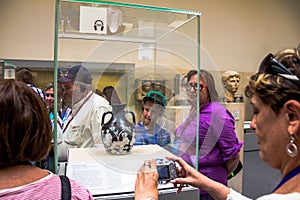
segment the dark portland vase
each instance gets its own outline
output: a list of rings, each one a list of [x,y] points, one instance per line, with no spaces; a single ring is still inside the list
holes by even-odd
[[[130,153],[132,149],[134,143],[135,123],[135,117],[133,111],[123,111],[115,113],[108,111],[103,114],[101,126],[102,126],[101,135],[102,140],[105,149],[108,154],[117,155],[122,155]],[[132,122],[129,121],[131,118]]]

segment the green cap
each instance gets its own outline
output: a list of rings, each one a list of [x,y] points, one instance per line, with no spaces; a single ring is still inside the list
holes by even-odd
[[[161,92],[157,91],[149,91],[143,99],[143,103],[147,102],[145,101],[150,101],[160,105],[165,106],[166,104],[166,98]]]

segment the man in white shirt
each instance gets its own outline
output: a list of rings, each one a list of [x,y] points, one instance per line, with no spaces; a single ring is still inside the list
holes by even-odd
[[[67,161],[67,153],[69,148],[77,148],[92,147],[97,144],[102,143],[101,138],[101,122],[103,114],[107,111],[111,111],[112,109],[108,101],[104,98],[96,94],[92,90],[92,79],[88,69],[81,65],[78,65],[71,68],[64,75],[57,80],[63,85],[63,96],[66,103],[72,108],[72,112],[70,116],[67,120],[62,128],[62,132],[58,132],[58,161]]]

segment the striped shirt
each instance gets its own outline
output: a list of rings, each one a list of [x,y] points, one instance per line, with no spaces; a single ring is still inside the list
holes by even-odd
[[[34,90],[44,101],[45,99],[45,95],[44,91],[39,88],[36,87],[31,84],[27,84],[27,86]]]
[[[153,144],[157,144],[162,147],[170,143],[171,141],[170,133],[166,130],[161,127],[156,123],[155,124],[154,129],[150,130],[146,130],[145,127],[144,122],[138,122],[136,126],[135,133],[135,141],[134,145],[142,145]]]
[[[17,199],[20,200],[39,199],[56,200],[61,199],[61,182],[59,176],[50,172],[49,171],[49,175],[39,180],[26,185],[21,186],[14,188],[0,190],[0,199],[13,200]],[[72,199],[92,200],[93,198],[91,193],[84,187],[74,181],[70,179]]]

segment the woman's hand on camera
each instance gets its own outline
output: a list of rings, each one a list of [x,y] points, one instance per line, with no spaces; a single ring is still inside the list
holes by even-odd
[[[178,157],[174,158],[170,157],[167,157],[167,159],[172,160],[178,163],[179,165],[179,167],[177,167],[177,178],[170,181],[173,183],[175,188],[178,188],[177,193],[181,192],[182,189],[185,184],[187,184],[195,187],[199,187],[199,182],[203,175],[201,174],[194,168],[185,162],[182,158]]]
[[[172,158],[168,157],[167,159],[172,160],[176,162],[181,166],[177,168],[177,174],[178,178],[171,180],[171,184],[172,183],[175,185],[173,186],[178,188],[177,193],[181,192],[182,188],[185,184],[187,184],[205,191],[209,193],[214,199],[225,199],[230,192],[230,189],[224,185],[211,179],[197,171],[197,170],[188,164],[181,158]]]

